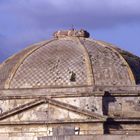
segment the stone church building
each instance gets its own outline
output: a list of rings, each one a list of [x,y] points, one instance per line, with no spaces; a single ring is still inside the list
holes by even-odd
[[[127,140],[132,140],[130,139],[140,140],[140,58],[111,44],[90,38],[90,34],[84,30],[70,30],[66,31],[59,31],[55,32],[52,39],[35,44],[29,47],[9,58],[0,65],[0,140],[80,140],[99,140],[104,138],[104,140]]]

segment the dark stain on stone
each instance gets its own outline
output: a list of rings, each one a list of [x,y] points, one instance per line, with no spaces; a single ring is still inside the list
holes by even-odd
[[[73,71],[69,73],[71,73],[70,81],[72,82],[75,82],[76,80],[76,73],[73,72]]]

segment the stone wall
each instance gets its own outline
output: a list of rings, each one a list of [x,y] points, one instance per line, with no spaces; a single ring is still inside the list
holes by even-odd
[[[0,140],[140,140],[140,135],[132,136],[134,135],[95,135],[93,136],[59,136],[55,137],[57,136],[49,137],[37,137],[39,138],[35,137],[29,137],[31,136],[25,137],[16,137],[18,136],[13,137],[9,138],[11,137],[5,137],[7,136],[3,137],[0,137]]]
[[[64,136],[54,137],[50,137],[38,138],[38,140],[140,140],[140,134],[139,136],[137,135],[138,136],[123,135],[96,135],[92,136]]]

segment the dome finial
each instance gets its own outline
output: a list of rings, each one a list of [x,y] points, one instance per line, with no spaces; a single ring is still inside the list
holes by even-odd
[[[75,29],[73,23],[71,26],[71,30],[74,31]]]
[[[90,36],[90,35],[87,31],[83,29],[79,30],[75,30],[72,26],[72,29],[71,30],[67,30],[59,31],[54,32],[53,36],[57,38],[64,37],[80,37],[89,38]]]

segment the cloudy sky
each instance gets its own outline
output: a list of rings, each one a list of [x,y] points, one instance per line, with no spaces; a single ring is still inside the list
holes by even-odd
[[[0,62],[1,62],[11,55],[21,50],[31,44],[51,38],[54,31],[61,29],[69,29],[73,26],[77,29],[83,28],[89,31],[91,35],[91,37],[99,40],[103,40],[109,42],[140,56],[140,0],[0,0]]]

